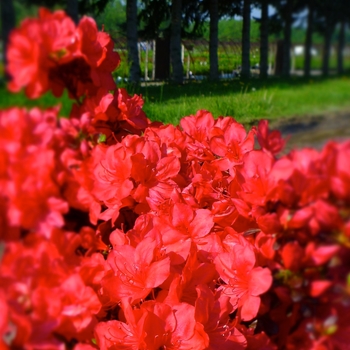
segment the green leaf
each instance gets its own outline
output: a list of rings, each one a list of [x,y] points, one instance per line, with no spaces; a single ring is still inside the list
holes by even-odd
[[[99,136],[97,142],[98,144],[102,143],[106,141],[106,135],[104,134],[99,134]]]

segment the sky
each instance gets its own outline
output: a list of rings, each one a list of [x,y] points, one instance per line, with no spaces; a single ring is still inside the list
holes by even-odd
[[[298,14],[299,21],[298,19],[294,24],[294,25],[298,25],[303,22],[304,19],[307,14],[307,10],[305,10]],[[251,17],[254,18],[260,18],[261,16],[261,11],[259,8],[253,7],[251,13]],[[269,15],[273,15],[276,11],[273,6],[269,6]]]
[[[260,18],[261,14],[261,10],[259,8],[253,7],[252,9],[251,16],[254,17]],[[275,9],[271,6],[269,6],[269,15],[271,15],[275,13]]]

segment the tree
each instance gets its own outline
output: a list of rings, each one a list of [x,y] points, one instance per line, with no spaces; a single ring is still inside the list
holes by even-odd
[[[176,83],[183,84],[182,46],[181,42],[182,36],[197,36],[200,32],[202,28],[203,18],[202,1],[186,0],[175,0],[171,1],[165,0],[143,0],[143,7],[139,16],[139,22],[143,27],[141,31],[143,38],[156,39],[161,38],[164,42],[163,49],[167,48],[166,41],[170,40],[170,60],[172,69],[171,80]],[[155,54],[158,55],[158,49]]]
[[[332,37],[334,30],[335,26],[330,20],[326,20],[326,23],[324,31],[324,40],[322,58],[322,72],[323,76],[328,76],[329,74],[329,65],[331,49],[331,45]]]
[[[97,23],[100,28],[104,27],[105,31],[113,37],[126,36],[126,3],[122,0],[110,0],[103,11],[95,18]]]
[[[284,24],[283,33],[284,37],[283,42],[283,55],[282,70],[282,74],[285,78],[290,76],[291,62],[291,58],[290,54],[291,48],[291,39],[293,19],[293,12],[294,0],[287,0],[283,9]]]
[[[137,0],[127,0],[126,9],[126,24],[127,38],[128,58],[128,62],[130,66],[129,77],[129,81],[133,83],[138,83],[140,80],[140,68],[138,50],[138,32],[137,27],[138,29],[137,22]]]
[[[138,22],[140,29],[139,33],[142,38],[147,39],[156,39],[161,37],[164,38],[169,37],[170,33],[171,17],[171,3],[167,0],[141,0],[141,7],[140,11],[138,15]]]
[[[66,10],[68,15],[72,18],[75,23],[78,24],[79,20],[79,7],[78,0],[67,0]]]
[[[315,6],[315,0],[308,0],[307,3],[308,16],[305,40],[304,61],[304,76],[309,77],[311,72],[311,59],[312,41],[312,37],[314,26]]]
[[[350,10],[349,5],[344,3],[345,2],[341,2],[339,5],[339,14],[338,18],[339,24],[338,22],[339,30],[338,35],[337,56],[337,73],[339,74],[343,74],[344,72],[344,54],[346,30],[347,23],[350,21]]]
[[[95,16],[99,15],[105,8],[110,0],[73,0],[74,1],[78,1],[78,7],[80,16],[81,15],[90,15],[94,17]],[[68,2],[72,0],[67,0],[66,0]]]
[[[250,76],[250,27],[251,5],[251,0],[243,0],[243,16],[242,39],[242,65],[241,74],[242,78],[249,78]]]
[[[175,0],[170,4],[170,0],[142,0],[143,5],[139,15],[139,23],[142,25],[141,34],[144,38],[153,39],[160,37],[166,38],[171,37],[171,58],[173,71],[172,80],[182,83],[183,77],[183,72],[181,56],[181,38],[190,38],[203,37],[203,29],[206,28],[208,18],[214,19],[210,25],[209,51],[210,53],[211,76],[214,80],[218,75],[218,59],[217,55],[218,45],[218,32],[216,24],[222,16],[231,16],[240,13],[240,6],[241,0]],[[177,71],[176,76],[179,78],[175,78],[175,70]],[[178,13],[175,21],[175,13]],[[178,62],[174,68],[175,61]],[[177,38],[174,40],[175,33]],[[181,1],[181,6],[178,5]]]
[[[280,74],[285,77],[289,77],[291,68],[291,60],[292,26],[295,20],[295,14],[296,14],[305,8],[304,0],[283,0],[281,1],[274,1],[274,5],[277,10],[276,14],[273,17],[274,30],[276,33],[281,30],[283,34],[283,38],[282,42],[279,42],[276,56],[279,60],[276,64],[276,68],[279,67],[276,70],[276,74]]]
[[[171,22],[170,45],[170,52],[172,71],[172,75],[171,77],[172,81],[178,84],[183,84],[183,71],[182,56],[181,33],[181,28],[182,6],[182,0],[172,0],[171,17]]]
[[[267,78],[268,74],[268,63],[269,45],[268,38],[269,32],[268,23],[269,19],[268,14],[268,0],[261,0],[261,8],[260,31],[260,65],[259,63],[260,69],[260,78],[264,78],[263,79]]]
[[[322,61],[322,73],[325,77],[329,75],[329,65],[331,49],[332,39],[334,32],[338,19],[341,15],[342,4],[342,0],[323,0],[318,3],[317,10],[317,28],[320,33],[322,33],[324,40],[323,46]]]
[[[343,52],[345,45],[345,34],[346,22],[345,18],[342,18],[342,19],[339,26],[338,47],[337,48],[337,73],[339,74],[343,74],[344,72],[343,53]]]
[[[13,1],[11,0],[4,0],[6,1],[1,1],[1,31],[3,39],[3,63],[5,68],[7,63],[6,50],[7,46],[10,32],[15,26],[15,15]],[[9,79],[10,77],[9,78],[5,72],[5,79]]]
[[[43,0],[16,0],[16,3],[26,7],[31,6],[37,7],[42,6],[48,8],[52,10],[56,7],[64,9],[71,18],[78,24],[79,16],[88,15],[95,17],[99,15],[103,11],[110,0],[49,0],[51,1]],[[6,0],[1,2],[8,2]]]
[[[209,51],[210,73],[210,80],[217,80],[219,75],[218,64],[218,33],[219,11],[219,7],[218,0],[210,0],[210,28]]]

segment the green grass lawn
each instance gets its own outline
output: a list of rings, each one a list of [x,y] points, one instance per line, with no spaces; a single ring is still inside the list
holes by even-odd
[[[70,112],[73,101],[68,98],[68,94],[64,93],[62,97],[58,98],[54,97],[51,93],[47,93],[39,99],[28,99],[23,91],[14,94],[7,91],[6,87],[4,85],[0,85],[0,109],[2,109],[15,106],[32,108],[35,107],[46,108],[54,106],[59,105],[61,106],[60,111],[60,115],[64,116],[68,116]]]
[[[262,118],[272,119],[299,116],[323,114],[327,112],[350,109],[350,76],[334,77],[326,79],[313,77],[312,79],[307,79],[295,77],[288,80],[275,78],[270,78],[264,82],[256,78],[245,82],[237,80],[232,81],[212,83],[208,82],[194,82],[179,86],[168,84],[157,86],[145,86],[134,89],[127,87],[130,94],[135,93],[142,94],[145,100],[144,110],[150,119],[169,123],[178,124],[181,117],[193,114],[199,109],[205,109],[211,111],[215,117],[220,116],[233,116],[240,122],[249,123]],[[28,100],[23,93],[17,94],[9,94],[4,87],[0,87],[0,108],[17,105],[30,107],[34,106],[47,107],[61,103],[62,108],[61,115],[68,115],[72,103],[66,95],[59,99],[54,98],[51,94],[47,94],[38,100]]]
[[[211,111],[215,117],[231,115],[241,122],[249,122],[263,118],[272,119],[308,115],[314,115],[331,111],[350,109],[350,78],[345,76],[340,78],[330,78],[326,79],[318,78],[309,79],[299,78],[293,78],[286,80],[271,78],[265,81],[251,79],[247,82],[233,81],[214,83],[205,82],[188,84],[184,86],[175,86],[171,85],[142,87],[136,90],[145,98],[144,110],[151,120],[158,120],[168,123],[178,124],[180,118],[194,113],[199,109],[205,109]]]

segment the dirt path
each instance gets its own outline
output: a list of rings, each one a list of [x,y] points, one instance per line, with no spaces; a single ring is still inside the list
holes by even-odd
[[[312,147],[318,149],[322,148],[325,143],[330,140],[334,140],[341,141],[346,139],[350,140],[350,110],[341,112],[329,113],[324,115],[300,117],[295,117],[287,119],[271,122],[270,125],[272,129],[277,129],[281,131],[284,137],[289,137],[285,152],[295,148]]]

